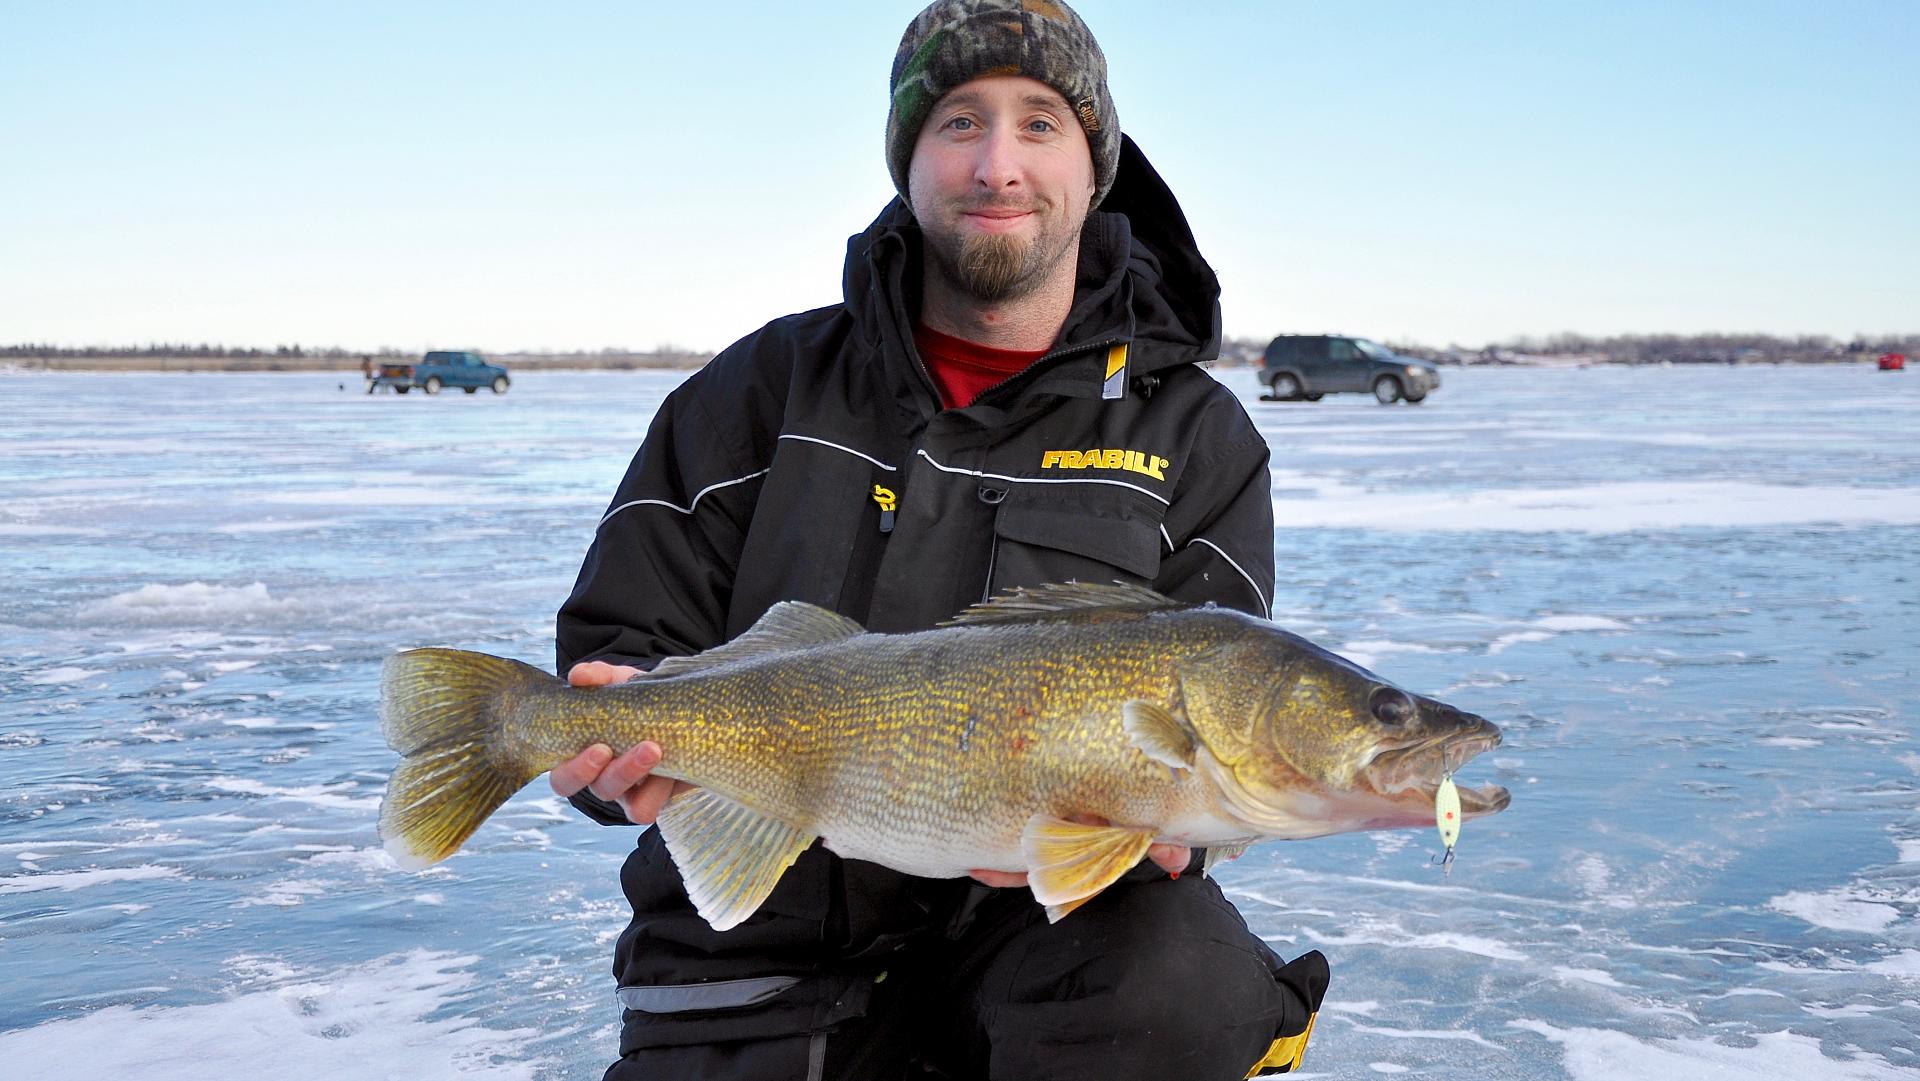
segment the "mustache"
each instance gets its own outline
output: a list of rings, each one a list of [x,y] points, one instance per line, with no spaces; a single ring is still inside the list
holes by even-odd
[[[956,213],[964,214],[991,211],[1033,212],[1052,208],[1052,203],[1039,195],[1027,197],[1005,197],[993,196],[955,200],[948,205]]]

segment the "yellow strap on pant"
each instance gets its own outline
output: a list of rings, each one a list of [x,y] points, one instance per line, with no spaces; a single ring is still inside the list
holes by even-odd
[[[1312,1032],[1317,1013],[1309,1016],[1308,1024],[1302,1032],[1275,1040],[1269,1048],[1266,1054],[1246,1075],[1248,1079],[1264,1075],[1295,1072],[1300,1067],[1308,1040]]]

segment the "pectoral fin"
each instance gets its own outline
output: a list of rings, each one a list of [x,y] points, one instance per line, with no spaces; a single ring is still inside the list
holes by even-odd
[[[1047,905],[1045,909],[1049,923],[1056,923],[1065,916],[1091,900],[1091,897],[1056,905]]]
[[[697,911],[717,931],[726,931],[747,919],[771,893],[783,873],[816,838],[702,787],[684,793],[669,801],[657,824]]]
[[[1049,920],[1054,922],[1125,874],[1144,857],[1153,840],[1153,830],[1108,826],[1081,825],[1045,815],[1034,815],[1022,833],[1022,851],[1027,863],[1030,887],[1036,899],[1048,907]]]
[[[1178,717],[1157,703],[1144,699],[1132,699],[1123,704],[1123,726],[1131,742],[1148,757],[1176,769],[1186,769],[1194,766],[1195,742],[1191,731]]]

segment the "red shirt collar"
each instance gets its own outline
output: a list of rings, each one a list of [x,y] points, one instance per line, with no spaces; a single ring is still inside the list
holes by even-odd
[[[989,347],[931,329],[919,323],[915,328],[915,344],[941,395],[944,408],[968,406],[985,390],[1019,373],[1046,354],[1048,350],[1008,350]]]

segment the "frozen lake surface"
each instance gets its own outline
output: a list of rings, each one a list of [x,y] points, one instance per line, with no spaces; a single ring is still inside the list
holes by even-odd
[[[1274,449],[1278,620],[1396,680],[1502,723],[1508,743],[1467,768],[1462,782],[1510,785],[1512,810],[1468,825],[1451,875],[1441,874],[1431,831],[1355,835],[1257,848],[1221,875],[1253,926],[1285,954],[1324,949],[1335,977],[1302,1077],[1907,1079],[1920,1074],[1920,571],[1920,377],[1849,368],[1454,370],[1425,406],[1383,408],[1349,395],[1312,405],[1257,402],[1250,372],[1219,373],[1242,394]],[[0,373],[0,1072],[13,1079],[101,1076],[237,1081],[288,1068],[331,1079],[597,1077],[616,1045],[609,955],[625,915],[616,873],[633,833],[590,825],[537,781],[494,817],[460,855],[421,875],[396,871],[374,834],[390,754],[376,729],[379,662],[400,647],[448,643],[551,665],[551,619],[619,476],[676,373],[525,373],[507,396],[368,396],[331,374],[127,375]]]

